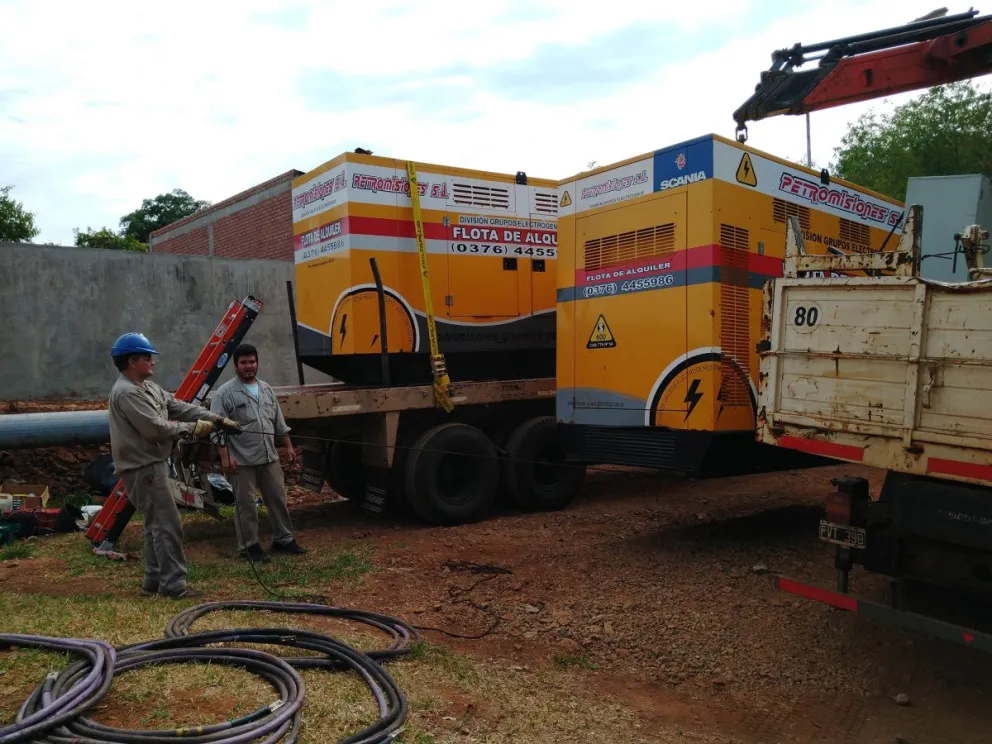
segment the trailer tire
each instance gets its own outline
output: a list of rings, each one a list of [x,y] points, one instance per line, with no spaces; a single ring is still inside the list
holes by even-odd
[[[532,511],[559,510],[570,504],[580,489],[585,477],[585,466],[565,464],[565,450],[555,417],[545,416],[528,420],[519,426],[510,437],[505,448],[506,458],[503,463],[504,479],[508,497],[511,503],[521,509]]]
[[[500,465],[497,448],[482,431],[470,425],[459,423],[444,423],[427,430],[414,443],[404,462],[404,484],[408,500],[415,513],[426,522],[437,525],[454,525],[476,521],[484,516],[495,499],[499,484]]]

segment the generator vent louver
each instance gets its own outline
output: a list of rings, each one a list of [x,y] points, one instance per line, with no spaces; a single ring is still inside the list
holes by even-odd
[[[842,241],[846,241],[856,246],[870,246],[870,229],[867,225],[842,218],[840,218],[840,224],[839,235]]]
[[[454,182],[452,186],[453,196],[453,203],[460,206],[491,208],[495,209],[508,210],[510,205],[510,193],[508,188]]]
[[[723,406],[750,406],[749,386],[743,377],[750,377],[750,308],[748,282],[749,230],[721,223],[720,230],[720,261],[721,265],[720,300],[721,387],[718,396]]]
[[[775,198],[773,201],[773,221],[779,223],[786,223],[787,218],[791,216],[798,216],[800,224],[803,230],[810,230],[810,208]]]
[[[540,192],[535,192],[535,209],[536,213],[552,215],[557,215],[558,211],[558,199],[556,193]]]
[[[593,239],[586,242],[584,248],[584,269],[593,270],[616,264],[654,257],[673,252],[675,247],[675,223],[665,224]]]

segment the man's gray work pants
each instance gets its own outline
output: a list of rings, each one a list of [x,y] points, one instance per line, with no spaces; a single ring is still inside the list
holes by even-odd
[[[183,534],[181,519],[173,494],[176,487],[169,475],[167,463],[164,461],[121,473],[128,499],[144,517],[144,544],[145,576],[143,587],[147,590],[167,594],[182,593],[186,588],[187,567],[182,546]]]
[[[238,464],[233,477],[233,487],[237,504],[236,531],[239,551],[259,542],[258,525],[258,515],[255,502],[256,489],[261,491],[263,503],[266,507],[272,530],[273,543],[287,544],[293,539],[292,523],[287,507],[283,472],[279,460],[262,465],[244,465]]]

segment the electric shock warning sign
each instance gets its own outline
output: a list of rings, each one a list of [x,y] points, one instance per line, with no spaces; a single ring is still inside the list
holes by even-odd
[[[616,346],[615,338],[605,319],[604,315],[600,314],[592,331],[589,339],[587,343],[587,349],[591,349],[612,348]]]

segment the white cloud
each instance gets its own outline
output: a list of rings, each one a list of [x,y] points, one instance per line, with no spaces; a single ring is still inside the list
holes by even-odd
[[[544,0],[468,3],[452,0],[353,2],[254,0],[143,4],[113,0],[59,4],[37,0],[0,0],[0,183],[15,183],[14,195],[36,213],[43,231],[38,240],[71,244],[73,227],[111,225],[147,197],[178,187],[215,202],[291,168],[307,170],[345,150],[364,145],[380,154],[554,178],[570,176],[594,159],[604,164],[711,132],[734,136],[732,113],[753,90],[774,49],[902,24],[932,9],[933,0],[907,0],[894,18],[891,3],[878,0],[778,3],[773,0],[713,0],[699,4]],[[750,125],[750,144],[781,156],[799,158],[805,153],[805,124],[801,117],[781,117]],[[862,103],[812,115],[813,160],[826,165],[848,123],[869,107]]]

